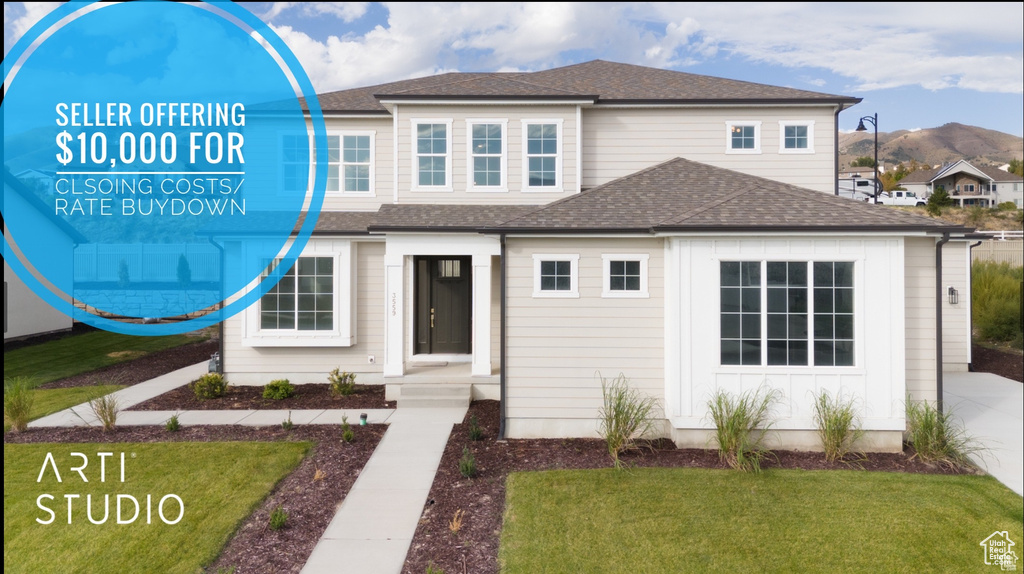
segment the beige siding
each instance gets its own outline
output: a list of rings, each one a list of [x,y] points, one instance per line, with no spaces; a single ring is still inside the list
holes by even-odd
[[[791,107],[787,108],[585,108],[582,115],[583,141],[582,171],[584,190],[676,157],[683,158],[830,193],[835,189],[834,154],[834,110],[829,107]],[[761,121],[761,154],[726,154],[728,121]],[[780,121],[803,121],[814,120],[814,154],[794,154],[780,153]]]
[[[444,106],[398,105],[397,123],[399,135],[398,171],[399,203],[524,204],[544,204],[574,194],[578,187],[576,169],[577,145],[576,106],[519,105],[515,106]],[[523,120],[562,120],[562,189],[561,193],[523,191],[525,174],[523,156]],[[507,152],[507,192],[468,190],[470,162],[468,157],[469,135],[466,120],[507,120],[506,142]],[[451,172],[452,191],[413,191],[415,174],[413,168],[415,140],[412,119],[442,122],[452,119],[451,150]]]
[[[293,383],[326,382],[326,374],[336,367],[359,374],[358,382],[379,382],[384,356],[384,242],[361,242],[355,246],[357,265],[357,294],[356,298],[357,328],[357,344],[351,347],[251,347],[242,344],[242,318],[240,314],[225,321],[225,353],[224,368],[229,382],[236,384],[265,384],[277,376],[288,376]],[[375,364],[369,364],[368,355],[375,355]]]
[[[527,429],[526,420],[540,418],[578,422],[568,432],[593,431],[602,401],[600,376],[610,379],[621,373],[627,376],[635,387],[652,396],[660,398],[664,395],[664,272],[662,239],[510,239],[508,243],[508,293],[507,406],[511,429]],[[648,254],[649,298],[603,298],[603,254]],[[579,254],[579,298],[534,298],[534,254]],[[557,432],[549,425],[545,432]]]
[[[936,392],[935,271],[935,240],[931,238],[907,238],[905,250],[906,360],[906,377],[907,393],[916,399],[936,400]]]
[[[965,371],[970,360],[970,299],[968,242],[949,242],[943,246],[943,278],[942,282],[943,292],[943,370],[948,372]],[[949,304],[948,289],[951,285],[958,293],[960,301],[956,304]]]
[[[374,181],[374,196],[356,195],[333,192],[326,192],[323,207],[323,211],[358,211],[369,210],[374,211],[383,203],[391,203],[393,199],[393,131],[391,117],[375,118],[335,118],[327,117],[326,122],[328,134],[335,134],[347,131],[373,132],[374,154],[372,169]]]

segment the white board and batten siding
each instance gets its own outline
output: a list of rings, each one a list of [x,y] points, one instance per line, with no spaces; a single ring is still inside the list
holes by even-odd
[[[628,377],[633,387],[648,395],[661,399],[664,379],[664,311],[663,240],[650,238],[538,239],[509,238],[507,246],[507,425],[509,436],[518,438],[539,437],[596,436],[598,414],[602,404],[601,376],[610,380],[621,373]],[[603,254],[648,254],[648,298],[603,298]],[[534,254],[578,254],[578,298],[534,298]]]
[[[905,362],[904,315],[900,294],[904,289],[904,240],[900,238],[730,238],[669,238],[666,260],[667,343],[666,386],[666,414],[675,429],[712,429],[707,402],[718,388],[736,396],[763,386],[781,391],[782,397],[775,409],[777,430],[814,430],[813,397],[822,391],[854,398],[862,414],[864,430],[904,431]],[[854,265],[854,366],[842,367],[786,366],[722,366],[720,356],[720,261],[852,261]]]
[[[584,190],[677,157],[683,158],[828,193],[834,193],[834,108],[830,106],[814,107],[744,108],[626,108],[606,107],[584,108],[582,112],[582,168]],[[788,153],[780,149],[781,122],[806,122],[813,121],[813,153]],[[759,125],[759,153],[727,153],[728,122],[750,122]]]
[[[380,383],[384,354],[384,257],[385,247],[383,242],[362,241],[353,243],[356,273],[354,308],[357,339],[355,344],[347,347],[251,346],[243,343],[244,312],[224,321],[225,352],[224,369],[229,383],[239,385],[264,385],[277,378],[287,378],[293,383],[327,383],[326,376],[334,368],[357,373],[357,383]],[[368,358],[372,354],[376,363],[370,364]]]

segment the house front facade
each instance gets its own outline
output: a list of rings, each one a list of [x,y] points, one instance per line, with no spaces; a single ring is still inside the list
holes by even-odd
[[[984,166],[974,166],[966,160],[960,160],[938,168],[929,170],[920,170],[907,175],[899,184],[907,190],[917,192],[918,197],[925,197],[941,187],[945,189],[958,207],[992,207],[1005,202],[1012,202],[1018,209],[1024,207],[1024,178],[997,168]]]
[[[296,383],[323,382],[333,368],[357,373],[359,383],[386,384],[388,398],[398,398],[410,385],[469,385],[474,398],[500,399],[505,437],[596,436],[602,379],[624,374],[635,388],[660,400],[661,432],[681,445],[705,446],[710,426],[705,403],[716,388],[738,393],[765,385],[782,391],[777,411],[780,444],[814,449],[811,401],[822,390],[854,397],[862,408],[869,449],[900,449],[906,396],[935,401],[943,368],[965,368],[970,361],[966,229],[835,197],[837,115],[859,99],[600,61],[530,73],[454,73],[320,95],[329,144],[327,195],[315,231],[293,270],[257,304],[224,323],[223,369],[232,384],[262,384],[284,376]],[[290,140],[282,138],[282,187],[294,179],[287,162]],[[938,296],[940,282],[965,292],[955,305]],[[937,322],[945,317],[944,338],[936,337]]]

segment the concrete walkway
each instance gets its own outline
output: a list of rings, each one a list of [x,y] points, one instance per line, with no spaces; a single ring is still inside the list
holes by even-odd
[[[987,472],[1018,494],[1024,496],[1024,387],[1021,383],[988,373],[944,373],[944,405],[957,418],[961,418],[968,434],[973,437],[984,447],[983,451],[971,457]]]
[[[117,423],[122,426],[161,425],[177,413],[181,425],[234,425],[267,426],[278,425],[290,416],[293,424],[341,424],[343,415],[357,424],[360,413],[366,413],[370,424],[389,424],[388,428],[301,571],[305,574],[326,574],[341,571],[374,574],[400,574],[453,425],[462,422],[468,409],[462,408],[427,408],[335,410],[244,410],[120,411]],[[204,362],[114,392],[121,409],[126,409],[188,383],[208,371]],[[30,422],[30,427],[67,427],[99,424],[88,402]]]

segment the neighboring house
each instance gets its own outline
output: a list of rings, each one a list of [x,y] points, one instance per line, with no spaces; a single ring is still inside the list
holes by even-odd
[[[927,170],[919,170],[909,174],[900,181],[900,185],[910,191],[916,192],[919,197],[927,197],[940,185],[948,192],[957,206],[964,207],[972,206],[991,207],[1004,202],[1012,202],[1019,208],[1024,208],[1024,178],[995,167],[977,167],[963,159],[938,168]]]
[[[71,330],[73,323],[72,318],[56,310],[33,292],[13,271],[5,258],[4,267],[4,341],[9,341],[48,333]],[[54,216],[41,200],[21,181],[5,169],[4,173],[5,201],[16,201],[25,202],[34,207],[34,212],[38,214],[38,225],[53,227],[53,232],[48,234],[54,243],[54,253],[69,253],[66,268],[70,273],[73,263],[71,255],[73,246],[84,241],[83,237],[69,225],[62,220]]]
[[[965,370],[970,361],[967,229],[923,217],[835,197],[837,115],[859,99],[600,61],[531,73],[454,73],[320,95],[331,150],[327,198],[312,237],[291,273],[257,304],[224,323],[224,369],[233,384],[263,384],[282,376],[298,383],[323,382],[334,367],[358,373],[359,383],[386,383],[389,398],[397,398],[408,385],[436,383],[470,385],[475,398],[500,399],[505,437],[596,436],[602,399],[601,380],[623,373],[635,388],[657,398],[664,411],[661,432],[681,445],[706,447],[711,426],[705,402],[716,387],[737,393],[765,385],[781,390],[777,441],[784,446],[814,448],[812,393],[824,390],[853,397],[863,413],[867,449],[901,450],[905,399],[936,400],[944,368]],[[955,305],[945,297],[949,286],[961,293]]]

